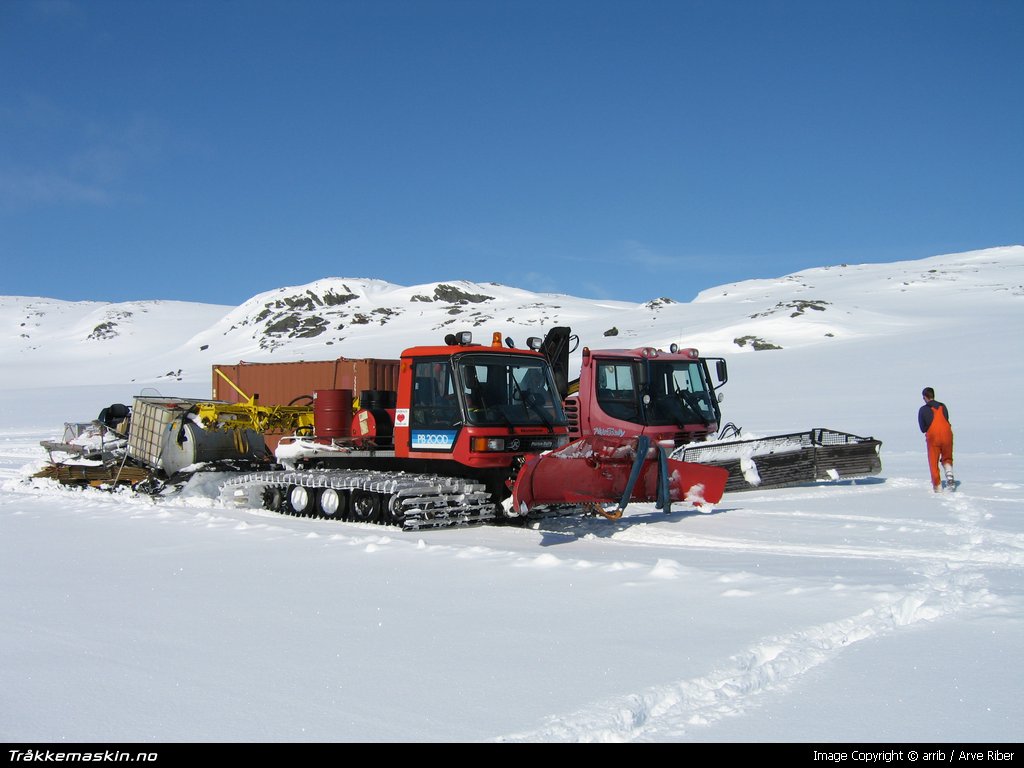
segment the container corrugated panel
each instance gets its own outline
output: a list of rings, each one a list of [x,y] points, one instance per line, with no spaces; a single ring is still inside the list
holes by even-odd
[[[162,469],[164,445],[168,434],[173,428],[173,424],[196,403],[208,401],[180,398],[145,397],[135,397],[133,406],[128,444],[128,456],[154,469]]]
[[[397,387],[399,360],[338,358],[334,360],[273,363],[240,363],[232,365],[215,365],[212,372],[213,398],[236,404],[244,399],[217,371],[219,370],[249,397],[256,396],[259,404],[272,405],[309,404],[314,391],[336,389],[351,391],[356,398],[362,390],[394,391]]]

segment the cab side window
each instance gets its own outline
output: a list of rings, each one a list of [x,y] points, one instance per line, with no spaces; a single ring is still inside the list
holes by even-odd
[[[415,364],[413,380],[412,406],[410,416],[410,426],[425,428],[449,428],[457,424],[460,420],[458,401],[450,364],[444,361],[435,362],[419,362]]]
[[[605,413],[613,418],[636,422],[639,418],[639,411],[631,364],[599,363],[596,370],[597,378],[597,403]]]

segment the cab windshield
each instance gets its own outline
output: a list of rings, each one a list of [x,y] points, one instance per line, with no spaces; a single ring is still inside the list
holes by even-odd
[[[704,425],[718,420],[717,402],[709,389],[701,361],[667,360],[624,361],[598,361],[596,368],[598,405],[605,413],[614,418],[635,423],[655,426],[676,425]]]
[[[457,362],[458,380],[464,406],[466,423],[477,425],[525,426],[527,425],[560,426],[565,424],[565,417],[547,365],[541,360],[516,356],[479,354],[462,356]]]
[[[699,361],[648,361],[648,379],[645,393],[650,397],[646,405],[647,423],[653,425],[701,425],[717,421],[716,407],[717,403],[706,383],[702,366]]]

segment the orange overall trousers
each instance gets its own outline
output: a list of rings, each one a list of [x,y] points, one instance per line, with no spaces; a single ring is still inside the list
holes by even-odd
[[[927,448],[930,473],[933,487],[940,486],[941,482],[939,466],[953,465],[953,437],[951,425],[945,416],[941,407],[932,407],[933,419],[925,435]]]

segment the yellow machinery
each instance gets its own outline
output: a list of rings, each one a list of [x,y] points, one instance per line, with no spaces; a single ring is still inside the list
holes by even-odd
[[[215,368],[215,372],[229,384],[245,401],[235,404],[212,402],[199,403],[196,407],[197,414],[204,426],[208,428],[250,429],[263,434],[270,433],[301,434],[305,432],[311,433],[314,421],[314,410],[312,406],[291,405],[285,406],[278,405],[270,406],[259,405],[256,399],[248,395],[220,370]]]

